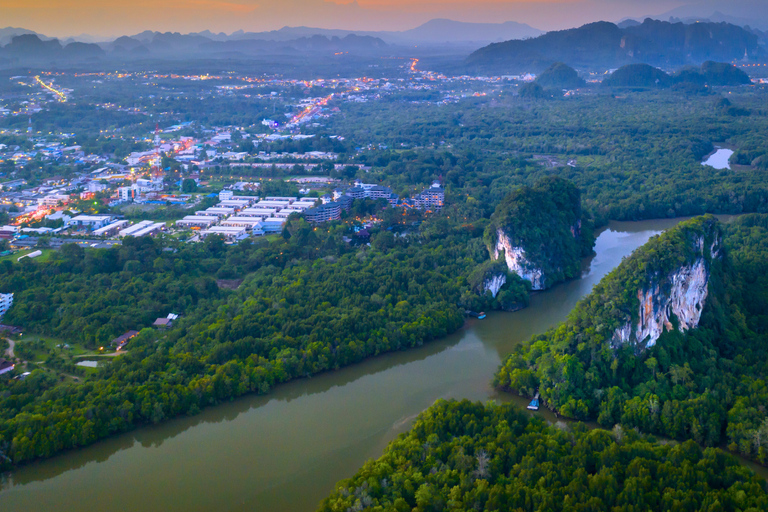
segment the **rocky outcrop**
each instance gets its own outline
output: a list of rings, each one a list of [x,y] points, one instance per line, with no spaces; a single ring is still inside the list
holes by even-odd
[[[673,318],[677,321],[677,327],[681,332],[698,327],[708,294],[708,286],[710,273],[704,251],[704,237],[695,241],[695,247],[701,255],[691,264],[682,267],[666,276],[653,279],[647,286],[637,292],[639,304],[638,318],[635,324],[628,322],[617,329],[612,337],[612,346],[617,347],[630,342],[638,343],[643,347],[653,347],[663,332],[674,329]],[[711,259],[719,256],[719,240],[716,239],[709,249]]]
[[[508,235],[502,229],[498,229],[496,245],[494,251],[494,259],[498,260],[503,252],[507,266],[510,271],[531,282],[533,290],[543,290],[545,287],[544,274],[542,269],[534,267],[526,258],[525,251],[522,247],[514,247]]]
[[[507,276],[504,274],[497,274],[485,280],[484,285],[484,291],[486,292],[490,291],[495,299],[501,288],[507,283]]]

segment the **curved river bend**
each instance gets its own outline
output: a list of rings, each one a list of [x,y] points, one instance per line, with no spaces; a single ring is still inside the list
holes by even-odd
[[[368,459],[378,457],[391,439],[408,429],[414,417],[438,399],[509,400],[515,397],[497,395],[489,383],[502,358],[517,344],[563,320],[576,303],[610,270],[653,235],[676,224],[677,219],[612,224],[597,238],[596,256],[584,264],[583,277],[532,296],[530,308],[514,313],[493,313],[484,320],[471,320],[464,329],[444,339],[410,351],[384,355],[349,368],[283,385],[267,396],[248,397],[204,411],[198,415],[142,429],[26,467],[3,477],[0,493],[0,511],[185,511],[312,511],[338,480],[351,476]]]

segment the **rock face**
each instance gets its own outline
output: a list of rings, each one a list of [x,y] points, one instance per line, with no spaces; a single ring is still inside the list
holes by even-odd
[[[503,252],[507,266],[510,271],[531,282],[533,290],[543,290],[545,287],[543,270],[534,266],[526,259],[525,250],[521,247],[514,247],[508,235],[501,229],[497,229],[497,240],[494,252],[494,259],[498,260]]]
[[[543,290],[565,280],[577,277],[581,271],[581,258],[591,253],[594,237],[590,223],[582,224],[581,193],[574,184],[561,178],[551,177],[540,180],[534,187],[523,186],[509,193],[497,206],[485,230],[483,238],[492,261],[506,264],[507,270],[530,282],[532,290]]]
[[[634,341],[645,347],[653,346],[664,331],[673,330],[673,316],[677,321],[678,328],[681,332],[698,327],[708,294],[708,287],[710,272],[704,254],[704,241],[703,237],[696,241],[695,246],[702,256],[696,259],[692,264],[686,265],[662,278],[653,279],[649,284],[637,292],[639,304],[638,319],[634,326],[630,321],[617,329],[612,337],[612,346],[617,347]],[[719,240],[716,239],[712,246],[708,248],[713,259],[719,255]]]
[[[490,292],[495,299],[501,288],[507,283],[507,276],[503,274],[499,274],[487,279],[484,283],[484,288],[485,292],[491,291]]]

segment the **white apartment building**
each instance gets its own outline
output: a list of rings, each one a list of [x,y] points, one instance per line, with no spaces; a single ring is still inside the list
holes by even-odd
[[[13,299],[14,293],[9,293],[7,294],[0,294],[0,318],[9,310],[13,303]]]

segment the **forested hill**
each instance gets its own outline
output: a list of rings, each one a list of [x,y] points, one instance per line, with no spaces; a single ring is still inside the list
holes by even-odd
[[[531,282],[534,289],[544,289],[564,280],[578,276],[582,258],[591,252],[594,241],[591,224],[582,214],[580,191],[571,183],[560,178],[546,178],[532,187],[522,187],[506,196],[496,209],[485,232],[484,239],[492,258],[506,263],[510,271]]]
[[[539,72],[559,61],[576,68],[601,69],[616,68],[626,64],[641,62],[660,67],[679,67],[691,64],[698,65],[707,60],[726,62],[747,58],[753,60],[765,57],[765,49],[759,45],[757,36],[740,27],[726,23],[699,23],[693,24],[673,23],[647,19],[640,25],[623,28],[608,22],[598,22],[567,30],[550,32],[534,39],[508,41],[489,45],[472,53],[464,63],[471,69],[504,73]]]
[[[537,389],[548,406],[571,418],[596,419],[606,428],[618,423],[681,440],[691,438],[703,445],[716,446],[726,442],[730,449],[768,464],[768,418],[764,407],[768,400],[768,268],[768,215],[748,215],[723,228],[712,216],[695,218],[651,240],[601,281],[590,294],[577,305],[566,322],[522,346],[506,359],[495,378],[495,385],[531,396]]]
[[[730,456],[716,449],[703,450],[691,441],[674,446],[643,437],[632,430],[588,430],[582,425],[574,425],[570,431],[547,425],[510,405],[498,406],[473,403],[440,401],[417,419],[411,431],[391,443],[381,458],[367,463],[351,479],[340,482],[332,494],[321,503],[319,510],[324,512],[373,511],[529,511],[533,512],[608,511],[616,512],[653,511],[756,512],[768,509],[768,501],[763,482]]]

